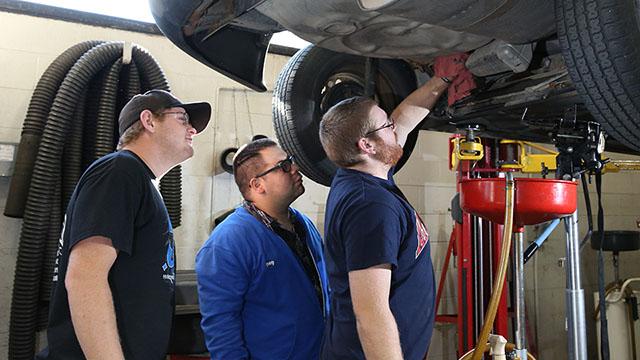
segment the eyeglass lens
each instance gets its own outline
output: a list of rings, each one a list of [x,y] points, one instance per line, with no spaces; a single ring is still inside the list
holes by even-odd
[[[184,125],[186,125],[190,123],[190,121],[189,114],[186,112],[177,111],[173,111],[171,112],[164,112],[160,114],[163,115],[174,114],[179,115],[175,118],[178,120]]]

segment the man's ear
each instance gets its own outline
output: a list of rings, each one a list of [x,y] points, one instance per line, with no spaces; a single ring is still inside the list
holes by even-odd
[[[146,109],[140,113],[140,120],[142,124],[145,129],[151,132],[155,132],[155,121],[153,117],[153,113],[150,110]]]
[[[375,148],[372,143],[368,138],[364,137],[363,137],[359,139],[357,143],[358,147],[362,153],[367,154],[374,154],[376,153]]]
[[[266,190],[264,186],[264,182],[259,178],[252,178],[249,182],[249,186],[251,190],[258,194],[263,194]]]

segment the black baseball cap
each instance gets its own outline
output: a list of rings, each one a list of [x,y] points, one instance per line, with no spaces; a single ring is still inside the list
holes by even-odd
[[[154,89],[142,94],[135,95],[123,108],[120,113],[119,120],[119,134],[120,136],[132,125],[139,120],[141,112],[147,109],[155,113],[159,113],[163,109],[178,107],[184,108],[189,117],[189,122],[198,133],[202,132],[206,127],[210,119],[211,113],[211,108],[210,104],[206,102],[188,103],[183,103],[170,93],[164,90]]]

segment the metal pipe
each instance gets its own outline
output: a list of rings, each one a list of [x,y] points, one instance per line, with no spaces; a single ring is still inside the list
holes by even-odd
[[[624,295],[625,295],[625,291],[627,287],[630,283],[640,281],[640,277],[636,277],[634,278],[630,278],[624,281],[618,292],[618,293],[616,297],[612,297],[608,299],[605,301],[609,304],[615,303],[621,301]],[[598,309],[595,310],[598,311]]]
[[[578,214],[576,210],[572,215],[564,218],[566,233],[566,305],[568,336],[568,348],[569,360],[587,360],[587,355],[585,309],[584,291],[581,287],[580,252],[580,242],[578,230]]]
[[[539,293],[538,270],[538,261],[537,263],[538,256],[533,259],[534,275],[533,286],[534,308],[535,318],[534,325],[535,341],[536,347],[540,342],[540,335],[539,331],[540,327],[540,304]]]
[[[525,295],[524,272],[524,233],[520,231],[515,233],[514,252],[514,265],[515,295],[515,301],[516,323],[515,336],[516,352],[521,359],[526,359],[527,350],[526,349],[526,334],[525,311]]]
[[[486,284],[485,285],[484,262],[484,256],[485,252],[484,245],[485,244],[484,235],[485,228],[483,219],[479,217],[477,219],[479,251],[478,265],[479,269],[479,276],[480,282],[478,292],[479,293],[478,314],[485,314],[485,296],[484,291]]]
[[[487,267],[489,274],[488,276],[489,280],[489,288],[493,288],[494,284],[493,283],[493,268],[494,260],[493,256],[494,244],[494,229],[495,225],[488,221],[488,239],[487,243],[489,248],[488,251],[488,262],[489,266]]]
[[[471,355],[473,360],[480,360],[484,353],[487,344],[487,340],[495,319],[498,305],[502,292],[504,281],[506,274],[513,231],[513,225],[515,198],[515,182],[512,173],[506,172],[505,205],[505,217],[503,238],[500,263],[494,284],[496,284],[491,297],[483,326],[477,341],[476,346]]]
[[[471,314],[472,320],[471,318],[472,323],[468,327],[472,328],[473,337],[474,336],[479,333],[479,327],[483,323],[479,319],[483,314],[479,315],[477,312],[478,297],[477,299],[478,291],[478,275],[477,266],[475,266],[475,262],[477,261],[477,217],[474,215],[469,215],[469,232],[471,236],[471,242],[470,240],[471,247],[470,252],[472,264],[474,264],[470,268],[470,274],[471,278],[470,282],[472,294],[466,296],[471,296],[473,302]],[[479,177],[479,174],[472,174],[469,178],[475,178]],[[465,308],[469,308],[469,304],[465,304]]]
[[[483,261],[483,235],[482,218],[474,216],[474,260],[475,264],[474,269],[474,285],[475,315],[474,333],[479,333],[483,318],[484,313],[484,295],[483,290],[484,286]]]

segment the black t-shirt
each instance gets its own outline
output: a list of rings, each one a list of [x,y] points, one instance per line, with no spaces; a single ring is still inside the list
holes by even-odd
[[[419,216],[390,177],[387,181],[355,170],[339,169],[332,182],[327,202],[325,221],[325,256],[330,285],[332,290],[331,305],[322,353],[322,359],[365,359],[358,335],[349,286],[348,272],[388,263],[392,269],[389,304],[398,328],[401,346],[405,360],[423,360],[427,352],[435,318],[435,285],[428,231]]]
[[[114,304],[120,340],[126,359],[164,359],[167,350],[174,309],[175,264],[173,231],[166,208],[158,191],[153,173],[138,156],[129,151],[120,151],[103,157],[92,164],[79,180],[68,207],[59,248],[49,315],[48,348],[36,357],[44,359],[84,359],[71,321],[67,293],[64,283],[70,250],[77,242],[92,236],[103,236],[111,239],[114,247],[120,252],[109,273],[109,281]]]

